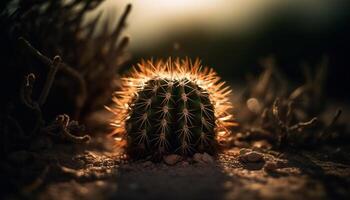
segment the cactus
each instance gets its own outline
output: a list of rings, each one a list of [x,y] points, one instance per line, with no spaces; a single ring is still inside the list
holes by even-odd
[[[224,87],[224,82],[219,83],[219,78],[213,70],[208,68],[202,68],[198,59],[193,63],[188,59],[171,61],[169,58],[166,62],[160,61],[154,63],[151,61],[143,61],[135,68],[131,74],[123,79],[123,87],[121,91],[117,91],[114,99],[115,107],[107,108],[116,114],[111,123],[116,127],[112,135],[117,136],[118,144],[126,145],[126,150],[131,157],[139,158],[149,156],[160,156],[174,153],[186,156],[190,156],[198,152],[205,152],[214,155],[217,151],[217,145],[231,132],[226,128],[235,124],[232,119],[232,115],[227,111],[232,107],[228,99],[228,95],[232,92],[228,87]]]

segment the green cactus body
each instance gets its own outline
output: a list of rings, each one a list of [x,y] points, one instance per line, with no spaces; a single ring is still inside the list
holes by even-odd
[[[194,83],[187,79],[173,80],[157,78],[148,81],[145,85],[134,98],[130,108],[130,117],[126,122],[127,140],[130,145],[128,145],[129,154],[135,156],[160,155],[171,153],[175,153],[183,155],[191,155],[197,152],[205,152],[213,154],[215,151],[215,130],[214,132],[215,123],[214,108],[210,101],[208,93]]]
[[[177,154],[185,156],[190,156],[198,152],[204,152],[214,155],[216,152],[217,146],[225,141],[231,133],[227,127],[237,124],[233,121],[233,117],[229,110],[233,107],[228,99],[232,90],[223,83],[212,68],[202,67],[199,60],[193,62],[188,59],[181,60],[177,58],[174,62],[171,58],[165,61],[160,60],[156,62],[150,61],[143,61],[126,76],[122,78],[120,90],[115,92],[113,99],[114,105],[106,108],[114,113],[111,123],[115,128],[111,134],[116,141],[117,146],[125,148],[129,156],[133,158],[144,158],[150,156],[155,158],[170,154]]]

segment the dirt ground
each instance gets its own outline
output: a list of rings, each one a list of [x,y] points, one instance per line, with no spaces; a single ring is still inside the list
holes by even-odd
[[[20,152],[12,156],[17,158],[12,161],[18,169],[16,174],[19,179],[24,175],[29,176],[30,172],[37,171],[37,176],[25,184],[17,185],[17,189],[7,191],[4,199],[51,199],[55,200],[84,199],[230,199],[350,199],[350,166],[348,150],[340,148],[336,149],[325,147],[315,153],[311,151],[292,152],[288,151],[281,153],[256,149],[243,149],[233,148],[222,153],[216,159],[203,161],[194,159],[182,160],[173,165],[169,165],[163,162],[154,164],[150,161],[128,161],[123,154],[102,148],[100,143],[104,142],[102,138],[86,148],[63,145],[46,152],[39,159],[51,160],[49,166],[41,167],[32,167],[35,154]],[[263,157],[259,161],[249,162],[243,162],[242,157],[247,152],[253,152]],[[24,167],[24,163],[29,166]]]

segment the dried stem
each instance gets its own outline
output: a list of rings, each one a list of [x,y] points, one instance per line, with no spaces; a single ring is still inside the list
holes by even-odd
[[[34,127],[31,132],[31,136],[32,135],[38,131],[40,126],[44,123],[43,122],[42,114],[40,106],[37,102],[32,99],[32,95],[33,87],[35,79],[35,75],[31,73],[25,77],[24,83],[23,83],[21,88],[20,95],[22,103],[32,110],[33,110],[34,114],[36,117],[36,121]]]
[[[48,95],[54,80],[59,66],[61,62],[61,58],[59,56],[55,56],[49,71],[45,84],[38,101],[40,106],[43,106],[46,101]]]
[[[279,98],[276,98],[273,104],[272,111],[274,117],[277,122],[279,127],[283,129],[287,128],[286,127],[284,123],[280,118],[279,114],[279,110],[280,102]]]
[[[288,104],[286,116],[286,126],[290,126],[291,120],[292,122],[293,114],[293,107],[294,103],[293,101],[289,101]]]
[[[33,86],[36,78],[34,74],[32,73],[30,74],[29,74],[24,78],[24,82],[21,87],[20,95],[22,103],[27,106],[27,107],[32,109],[36,109],[36,105],[35,107],[34,102],[32,99]]]
[[[315,117],[310,120],[306,122],[300,122],[290,127],[289,128],[290,131],[292,131],[307,128],[305,127],[309,127],[313,125],[318,121],[317,117]]]
[[[115,49],[114,48],[114,47],[121,32],[124,27],[125,27],[126,23],[126,19],[130,12],[132,7],[131,4],[128,4],[124,11],[124,12],[120,18],[115,30],[114,31],[112,34],[112,38],[110,42],[110,45],[109,50]]]
[[[58,124],[63,137],[68,140],[75,143],[86,143],[90,141],[91,139],[89,135],[80,136],[76,136],[70,133],[71,129],[76,127],[77,123],[74,121],[70,121],[70,117],[68,115],[64,114],[63,115],[59,115],[56,119],[56,123]]]
[[[130,41],[130,38],[128,36],[124,36],[126,37],[123,37],[121,41],[118,45],[116,49],[116,52],[120,52],[121,53],[128,45]]]
[[[301,86],[297,88],[290,94],[289,99],[291,100],[295,100],[297,99],[310,89],[310,85],[305,85]]]
[[[78,112],[79,112],[86,100],[87,91],[86,86],[85,80],[84,79],[80,73],[71,67],[70,67],[66,64],[60,61],[56,60],[59,63],[55,64],[54,65],[54,61],[51,60],[45,56],[39,51],[32,46],[29,42],[22,37],[21,36],[18,40],[20,41],[29,52],[43,63],[50,67],[50,72],[52,68],[56,67],[60,70],[70,75],[71,75],[71,77],[75,79],[80,91],[79,90],[80,94],[77,98],[77,107]],[[46,96],[45,99],[43,94],[42,101],[46,100]],[[47,86],[49,90],[51,86]],[[54,75],[56,72],[52,71],[52,73],[54,72]]]

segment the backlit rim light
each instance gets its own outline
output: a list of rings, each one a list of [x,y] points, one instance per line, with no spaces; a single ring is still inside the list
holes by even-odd
[[[223,141],[231,134],[229,127],[237,125],[237,124],[234,120],[233,116],[230,112],[233,107],[229,97],[232,91],[228,85],[227,87],[225,82],[220,81],[220,78],[212,68],[202,66],[200,60],[197,59],[193,62],[188,58],[180,60],[179,58],[173,60],[169,58],[166,60],[159,60],[154,62],[153,60],[142,60],[137,66],[132,68],[131,72],[129,73],[121,79],[121,89],[115,92],[112,99],[114,103],[111,107],[105,107],[114,114],[111,123],[114,129],[110,136],[113,136],[118,146],[123,146],[127,144],[125,138],[127,134],[125,127],[125,123],[129,117],[129,111],[133,98],[137,95],[138,91],[142,90],[147,82],[152,79],[162,78],[170,80],[180,80],[185,78],[190,81],[198,85],[199,87],[208,92],[210,101],[214,107],[215,121],[216,125],[215,129],[218,142]]]

